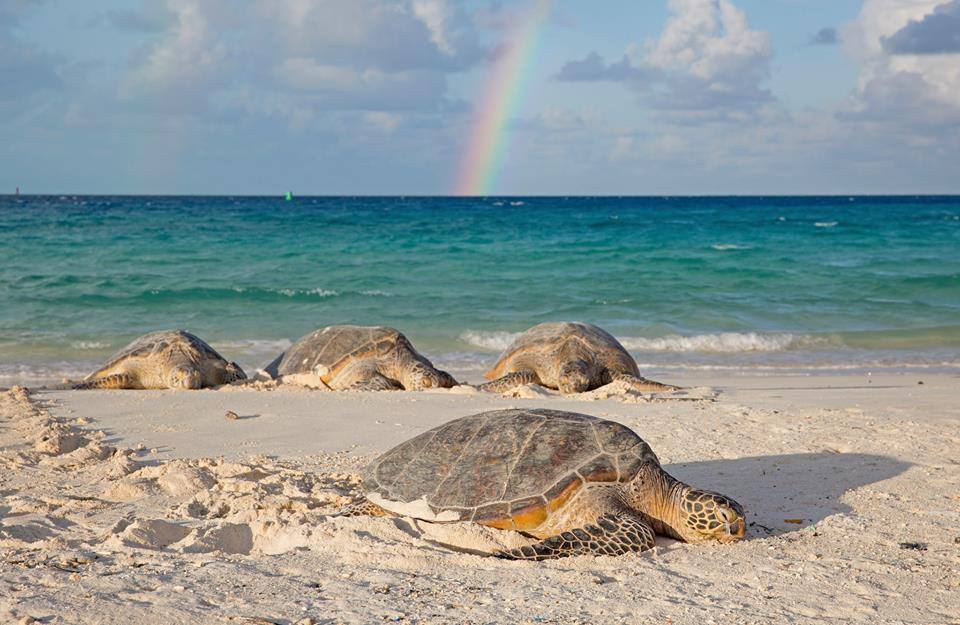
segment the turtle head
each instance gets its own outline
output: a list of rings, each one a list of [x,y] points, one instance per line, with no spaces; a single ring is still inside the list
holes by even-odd
[[[427,388],[445,388],[450,386],[447,379],[451,376],[432,368],[416,365],[409,370],[402,380],[403,388],[409,391],[421,391]]]
[[[176,367],[170,372],[169,379],[169,387],[173,389],[199,389],[202,385],[202,377],[200,372],[195,369],[182,367]]]
[[[687,487],[678,490],[676,497],[676,522],[670,525],[684,541],[693,543],[714,540],[722,542],[730,542],[744,538],[746,527],[746,520],[743,508],[735,501],[723,495],[708,491]]]
[[[238,364],[234,362],[230,362],[225,367],[223,377],[224,383],[228,384],[235,381],[248,379],[247,378],[246,374]]]
[[[566,363],[561,369],[558,378],[558,389],[564,394],[580,393],[589,390],[591,385],[591,380],[589,366],[584,360],[576,360]]]

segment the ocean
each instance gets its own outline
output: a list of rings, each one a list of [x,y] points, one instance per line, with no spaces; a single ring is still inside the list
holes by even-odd
[[[461,371],[488,366],[516,334],[537,323],[556,319],[594,322],[619,337],[647,373],[694,371],[807,372],[846,370],[960,370],[960,197],[711,197],[695,198],[593,197],[451,198],[405,197],[221,197],[2,196],[0,208],[0,386],[42,383],[83,376],[137,335],[153,330],[180,327],[195,333],[250,371],[263,366],[298,337],[322,326],[342,323],[394,325],[438,365]]]

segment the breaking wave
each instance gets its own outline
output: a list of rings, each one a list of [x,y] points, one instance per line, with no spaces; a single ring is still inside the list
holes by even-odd
[[[640,351],[659,352],[702,352],[725,353],[752,352],[775,352],[822,347],[838,347],[842,345],[837,339],[810,335],[786,333],[768,334],[750,333],[725,333],[694,335],[690,336],[674,335],[654,338],[636,337],[625,337],[620,340],[627,349]]]
[[[514,333],[503,331],[484,331],[468,330],[460,334],[459,339],[464,342],[472,346],[493,351],[501,351],[507,348],[522,333]]]

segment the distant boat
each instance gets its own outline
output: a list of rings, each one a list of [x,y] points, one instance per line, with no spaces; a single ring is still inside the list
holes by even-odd
[[[20,190],[18,185],[16,188],[15,195],[15,197],[19,197],[20,195]]]
[[[285,196],[286,201],[291,201],[293,198],[292,192],[290,191],[288,191]]]

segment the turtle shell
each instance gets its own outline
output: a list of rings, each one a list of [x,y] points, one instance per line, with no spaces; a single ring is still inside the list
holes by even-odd
[[[163,352],[175,345],[179,344],[189,351],[193,351],[201,355],[201,359],[210,359],[220,361],[224,364],[228,363],[220,354],[204,341],[191,333],[178,329],[153,332],[144,335],[136,339],[111,357],[105,365],[90,375],[88,379],[94,377],[101,372],[111,369],[123,360],[134,357],[139,358],[145,358],[153,354]]]
[[[409,342],[403,334],[393,328],[381,326],[336,325],[322,328],[299,339],[279,358],[268,366],[266,371],[274,376],[279,376],[303,373],[316,373],[318,368],[322,371],[321,376],[327,382],[342,367],[356,359],[373,358],[385,356],[403,344],[410,346]]]
[[[471,521],[503,529],[534,530],[586,483],[613,483],[630,481],[646,463],[660,464],[650,447],[633,431],[621,424],[585,415],[544,409],[510,409],[483,413],[454,420],[417,436],[380,456],[366,470],[363,483],[368,499],[394,513],[440,522]]]
[[[577,341],[589,348],[605,366],[621,371],[640,375],[635,361],[615,337],[597,326],[581,322],[552,322],[537,325],[520,335],[503,353],[492,369],[485,374],[486,379],[494,380],[510,372],[516,359],[528,354],[546,355],[551,353],[560,354],[565,343],[569,341]]]

